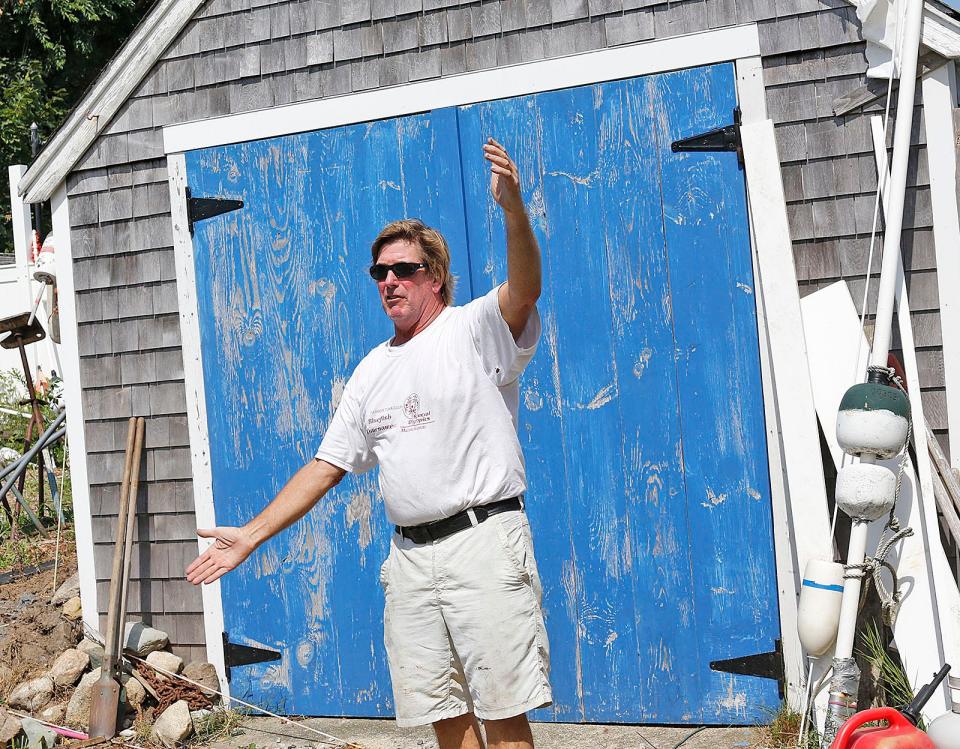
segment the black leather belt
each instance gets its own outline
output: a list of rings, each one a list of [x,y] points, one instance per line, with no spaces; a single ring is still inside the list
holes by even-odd
[[[426,543],[430,541],[435,541],[472,526],[473,524],[469,515],[469,510],[465,510],[452,516],[432,522],[414,526],[395,526],[396,532],[406,538],[418,543]],[[520,497],[510,498],[470,508],[473,512],[478,523],[484,522],[489,516],[499,513],[523,509]]]

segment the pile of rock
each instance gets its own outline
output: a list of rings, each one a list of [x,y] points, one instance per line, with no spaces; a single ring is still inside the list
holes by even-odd
[[[63,650],[44,672],[16,684],[5,697],[8,709],[34,717],[30,718],[15,716],[0,707],[0,749],[11,745],[18,736],[25,736],[28,749],[50,749],[59,735],[43,723],[63,725],[83,731],[87,730],[95,685],[99,679],[104,657],[104,648],[93,640],[83,639],[73,647]],[[155,714],[159,695],[145,677],[134,671],[121,674],[121,705],[122,727],[129,727],[135,718],[152,725],[152,738],[170,747],[190,737],[195,731],[194,722],[203,719],[210,711],[197,711],[191,715],[187,701],[176,701],[160,714]],[[169,651],[169,638],[164,632],[138,622],[126,624],[124,635],[124,650],[143,658],[148,664],[173,674],[180,674],[204,687],[204,694],[214,702],[220,685],[216,670],[211,664],[202,662],[184,663],[180,657]],[[65,597],[59,592],[64,617],[73,613],[72,594]]]

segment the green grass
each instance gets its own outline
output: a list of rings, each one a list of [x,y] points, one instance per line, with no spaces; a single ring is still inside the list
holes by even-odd
[[[15,540],[6,539],[0,545],[0,571],[26,569],[39,563],[42,557],[39,546],[35,539],[22,536]]]
[[[195,734],[191,742],[197,744],[206,744],[237,735],[242,728],[248,716],[241,711],[218,706],[212,710],[208,716],[202,721],[195,722]]]
[[[755,746],[767,749],[797,749],[802,715],[788,704],[784,702],[773,716],[769,725],[762,725],[757,727],[758,739]],[[804,741],[798,745],[803,749],[819,749],[819,740],[815,727],[808,723],[805,729]]]
[[[906,706],[914,699],[915,692],[900,662],[890,652],[878,627],[875,622],[868,622],[864,630],[861,640],[861,654],[879,674],[879,679],[883,692],[883,702],[887,705],[898,708]]]

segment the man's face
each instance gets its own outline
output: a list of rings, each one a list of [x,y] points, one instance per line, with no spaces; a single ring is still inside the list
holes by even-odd
[[[441,284],[429,274],[427,268],[418,271],[408,278],[398,279],[393,271],[389,272],[385,280],[377,282],[381,302],[387,315],[399,329],[407,329],[413,326],[427,314],[441,300],[440,293]],[[420,247],[415,243],[405,240],[396,240],[383,247],[377,260],[378,264],[389,265],[402,262],[423,263]]]

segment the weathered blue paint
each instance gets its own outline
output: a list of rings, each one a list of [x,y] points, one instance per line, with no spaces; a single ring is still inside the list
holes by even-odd
[[[671,140],[730,122],[734,103],[732,66],[725,65],[535,95],[189,154],[189,181],[195,193],[243,197],[244,211],[198,225],[195,247],[217,522],[242,523],[273,496],[282,481],[312,454],[347,376],[365,351],[390,333],[364,270],[370,241],[382,224],[401,215],[418,216],[444,230],[453,251],[461,303],[506,279],[503,219],[489,196],[489,175],[479,147],[492,134],[516,156],[544,262],[543,341],[523,380],[520,432],[529,474],[528,510],[534,527],[551,642],[555,704],[535,715],[546,720],[672,723],[748,723],[766,718],[779,704],[773,681],[710,672],[709,661],[770,650],[779,634],[755,310],[742,176],[733,154],[672,154]],[[249,565],[224,579],[225,617],[233,639],[282,650],[282,664],[235,669],[234,687],[258,701],[307,714],[386,715],[392,710],[380,632],[382,598],[375,579],[389,537],[372,476],[351,477],[300,524],[263,548]]]
[[[672,296],[684,468],[694,587],[693,614],[701,653],[698,667],[703,722],[765,718],[762,712],[777,704],[777,690],[772,681],[711,672],[708,661],[773,650],[779,631],[771,531],[772,524],[752,268],[744,187],[734,154],[673,154],[670,141],[730,123],[735,103],[733,69],[730,65],[668,73],[650,81],[651,93],[659,113],[663,209]]]
[[[239,196],[245,201],[245,210],[197,224],[194,242],[215,508],[218,524],[236,524],[249,520],[312,455],[350,374],[364,353],[391,332],[365,269],[370,264],[369,245],[379,227],[409,212],[442,229],[456,248],[465,247],[455,112],[446,111],[395,121],[385,121],[187,154],[189,181],[195,194]],[[390,539],[373,473],[346,481],[300,523],[262,547],[249,562],[222,580],[226,627],[233,641],[281,650],[282,662],[233,669],[233,690],[261,704],[295,713],[390,715],[393,703],[382,643],[382,598],[377,573]],[[467,275],[466,257],[459,254],[454,268],[461,276]]]

